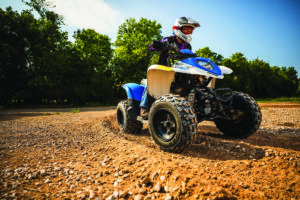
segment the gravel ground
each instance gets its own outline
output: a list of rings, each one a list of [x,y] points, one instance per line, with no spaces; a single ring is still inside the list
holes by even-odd
[[[262,108],[263,121],[259,131],[247,139],[234,139],[223,136],[210,121],[198,124],[198,133],[195,144],[181,154],[175,154],[163,152],[153,143],[146,126],[140,134],[126,134],[117,130],[114,107],[90,108],[79,108],[80,112],[71,113],[72,109],[0,110],[0,199],[132,199],[136,200],[155,199],[173,200],[178,199],[300,199],[300,104],[260,104]]]

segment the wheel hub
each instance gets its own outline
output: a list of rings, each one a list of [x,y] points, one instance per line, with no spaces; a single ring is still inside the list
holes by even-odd
[[[175,128],[176,124],[175,126],[175,122],[174,124],[171,119],[170,114],[167,115],[167,119],[166,121],[162,121],[161,123],[166,130],[167,130],[166,134],[168,134],[168,135],[172,133],[171,130],[171,129],[174,130],[171,128]]]
[[[172,113],[165,109],[162,109],[158,111],[154,117],[154,128],[157,135],[160,139],[166,142],[171,140],[175,135],[176,131],[176,123],[175,118]]]

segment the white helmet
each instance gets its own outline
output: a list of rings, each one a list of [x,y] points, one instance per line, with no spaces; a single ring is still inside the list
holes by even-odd
[[[174,35],[178,36],[181,39],[186,42],[190,43],[192,39],[192,34],[193,30],[197,27],[200,27],[200,24],[196,21],[191,18],[183,17],[181,17],[177,19],[176,20],[173,27],[174,31]]]

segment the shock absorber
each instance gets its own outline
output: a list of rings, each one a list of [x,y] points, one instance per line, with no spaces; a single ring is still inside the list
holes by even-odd
[[[188,98],[188,102],[189,102],[191,106],[193,106],[195,101],[195,95],[192,91],[190,94],[189,92]]]
[[[207,99],[206,98],[204,105],[204,111],[206,115],[209,115],[211,112],[211,108],[210,101]]]

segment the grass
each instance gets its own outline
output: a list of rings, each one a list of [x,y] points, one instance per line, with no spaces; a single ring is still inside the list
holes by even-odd
[[[81,111],[78,109],[74,109],[70,112],[75,113],[79,113]]]
[[[280,97],[282,98],[277,98],[273,99],[269,98],[265,99],[258,99],[256,100],[260,103],[270,103],[283,102],[296,103],[300,103],[300,97],[290,97],[292,98]]]

